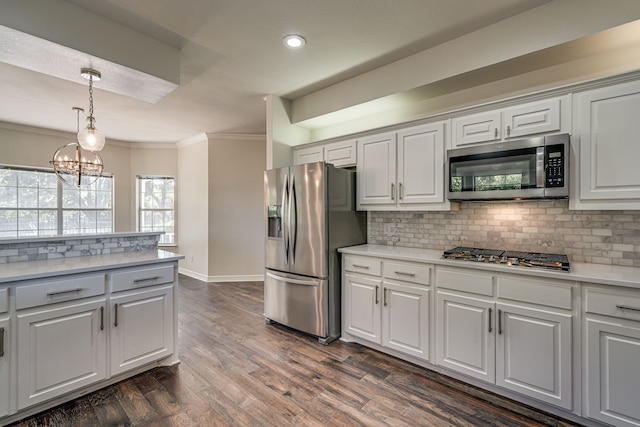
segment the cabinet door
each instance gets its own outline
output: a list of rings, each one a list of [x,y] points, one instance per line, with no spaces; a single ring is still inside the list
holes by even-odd
[[[356,140],[350,140],[346,141],[341,141],[324,145],[324,158],[325,162],[332,164],[337,167],[351,166],[356,165]]]
[[[453,129],[453,148],[464,146],[477,143],[497,141],[501,140],[501,116],[500,111],[496,110],[472,115],[454,118],[452,121]]]
[[[443,292],[437,292],[437,346],[437,364],[488,382],[495,383],[495,341],[493,312],[494,302],[481,299],[450,294]]]
[[[106,378],[106,334],[104,312],[105,298],[96,301],[67,303],[35,310],[17,311],[17,333],[19,337],[17,351],[18,379],[18,410],[83,387]]]
[[[359,139],[357,144],[358,150],[357,162],[358,210],[372,210],[379,206],[395,206],[397,193],[396,184],[396,134],[391,132],[378,135],[374,135]]]
[[[572,410],[572,315],[568,314],[497,303],[496,384],[500,386],[566,409]]]
[[[444,203],[444,158],[445,154],[444,123],[440,122],[415,127],[398,132],[398,155],[397,192],[398,206],[417,204]]]
[[[425,360],[429,360],[429,288],[422,286],[384,282],[383,287],[383,313],[382,320],[383,324],[382,341],[383,345]]]
[[[579,185],[579,197],[581,201],[626,201],[633,204],[618,206],[623,209],[640,209],[640,174],[638,170],[638,159],[640,159],[640,145],[637,140],[640,133],[640,121],[637,116],[640,109],[640,82],[632,82],[576,94],[574,98],[574,109],[577,115],[574,128],[579,137],[579,180],[574,183]]]
[[[366,276],[347,273],[344,276],[343,286],[345,291],[344,306],[344,330],[349,334],[360,337],[379,344],[381,343],[381,280],[372,276]]]
[[[10,381],[10,351],[9,347],[10,339],[9,319],[0,320],[0,417],[8,415],[9,411]]]
[[[639,403],[640,389],[640,322],[618,322],[614,320],[608,322],[587,318],[586,323],[587,355],[586,366],[587,416],[615,426],[640,426],[640,407]]]
[[[320,162],[324,160],[324,150],[322,146],[315,146],[313,147],[307,147],[298,149],[294,149],[293,156],[293,164],[298,165],[307,163],[311,163]]]
[[[174,352],[173,331],[173,285],[160,287],[148,288],[144,291],[129,292],[120,294],[113,294],[110,300],[111,338],[111,374],[115,375],[170,355]]]
[[[517,138],[529,135],[552,132],[560,130],[560,99],[554,98],[525,104],[508,108],[504,110],[503,115],[504,130],[503,134],[505,138]]]

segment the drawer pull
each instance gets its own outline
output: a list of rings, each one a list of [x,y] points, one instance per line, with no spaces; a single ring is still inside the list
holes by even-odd
[[[488,331],[490,334],[493,330],[492,325],[492,308],[488,308]]]
[[[118,303],[114,304],[114,309],[115,313],[114,318],[114,327],[118,327]]]
[[[365,265],[353,264],[352,265],[353,267],[358,268],[369,269],[370,267]]]
[[[74,293],[78,293],[84,290],[84,288],[74,288],[76,289],[67,290],[63,291],[49,292],[46,294],[48,297],[52,297],[67,294]]]
[[[100,309],[100,330],[104,330],[104,306],[101,306]]]
[[[415,273],[412,273],[400,271],[394,271],[395,274],[404,276],[415,277]]]
[[[636,311],[640,312],[640,308],[623,305],[616,305],[617,308],[621,310],[627,310]]]
[[[498,310],[498,334],[501,335],[502,333],[502,310]]]
[[[0,329],[0,357],[3,357],[4,355],[4,342],[5,328],[3,327],[1,328]]]
[[[387,292],[388,288],[384,288],[383,286],[383,300],[384,300],[383,304],[386,308],[387,304]]]
[[[160,278],[160,276],[155,276],[146,278],[138,279],[133,280],[134,285],[135,284],[146,281],[150,281],[155,280]]]
[[[375,287],[375,304],[377,305],[379,302],[379,298],[378,294],[379,290],[379,286],[377,284]]]

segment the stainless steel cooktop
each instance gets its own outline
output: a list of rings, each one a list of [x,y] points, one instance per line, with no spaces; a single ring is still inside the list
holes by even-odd
[[[570,265],[567,255],[559,254],[536,253],[478,248],[464,247],[457,247],[452,249],[444,251],[443,258],[477,262],[497,264],[513,266],[547,269],[562,271],[570,271]]]

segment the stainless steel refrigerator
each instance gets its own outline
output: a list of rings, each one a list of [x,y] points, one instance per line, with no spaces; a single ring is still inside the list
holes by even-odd
[[[340,266],[337,248],[366,242],[366,214],[355,210],[355,173],[349,170],[336,168],[329,164],[320,162],[269,170],[264,173],[265,203],[266,255],[264,291],[264,314],[267,322],[276,322],[318,337],[320,342],[327,344],[340,336],[340,309],[341,281]]]

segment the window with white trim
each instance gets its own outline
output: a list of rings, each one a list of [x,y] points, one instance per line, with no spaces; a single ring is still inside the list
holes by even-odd
[[[29,168],[6,165],[0,165],[0,238],[34,237],[60,235],[110,233],[113,229],[113,176],[106,174],[98,178],[91,184],[77,188],[62,184],[51,169]]]
[[[173,177],[161,176],[137,176],[137,190],[138,217],[137,219],[138,231],[143,232],[153,232],[162,231],[165,233],[160,237],[159,246],[175,246],[175,181]]]

